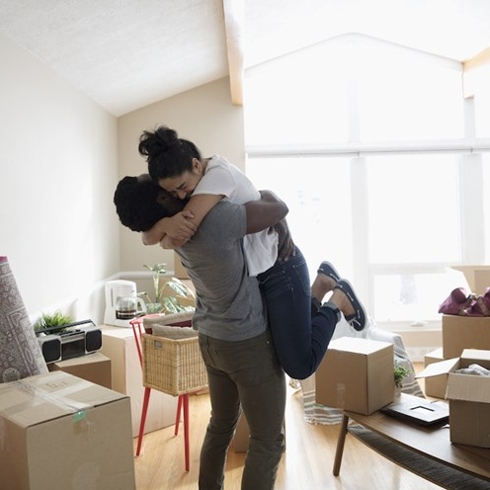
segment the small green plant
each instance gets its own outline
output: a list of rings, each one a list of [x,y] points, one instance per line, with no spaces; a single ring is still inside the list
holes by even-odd
[[[160,286],[160,278],[166,271],[164,262],[151,266],[144,264],[144,267],[153,272],[153,288],[154,302],[147,292],[141,292],[137,294],[144,299],[146,304],[147,313],[166,313],[170,314],[190,311],[194,311],[195,296],[191,289],[186,286],[182,281],[174,277]]]
[[[410,370],[405,367],[401,365],[395,365],[394,370],[394,376],[395,386],[400,389],[403,385],[403,379],[410,374]]]
[[[46,313],[42,313],[40,318],[35,322],[34,327],[36,334],[42,333],[48,329],[50,334],[56,334],[61,333],[65,330],[64,326],[74,321],[72,317],[68,315],[63,314],[60,310],[56,310],[54,313],[50,314]],[[60,328],[53,328],[58,327]]]

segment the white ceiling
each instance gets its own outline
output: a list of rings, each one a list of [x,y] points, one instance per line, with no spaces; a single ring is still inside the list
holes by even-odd
[[[157,101],[228,75],[227,49],[222,0],[0,0],[0,32],[25,48],[112,114],[119,116]],[[248,67],[315,43],[349,33],[362,34],[460,61],[469,59],[490,46],[490,1],[484,0],[227,0],[237,4],[245,1],[243,32],[244,65]]]

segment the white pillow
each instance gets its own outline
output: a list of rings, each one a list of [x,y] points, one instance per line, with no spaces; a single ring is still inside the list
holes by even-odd
[[[191,327],[186,327],[163,325],[152,325],[153,335],[167,338],[172,339],[192,338],[198,336],[198,332]]]

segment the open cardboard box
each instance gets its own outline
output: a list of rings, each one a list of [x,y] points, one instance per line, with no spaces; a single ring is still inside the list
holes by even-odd
[[[440,385],[438,386],[439,394],[445,391],[441,398],[446,397],[449,402],[450,424],[450,438],[451,442],[481,447],[490,448],[490,377],[476,375],[455,373],[460,368],[468,367],[472,364],[477,364],[490,370],[490,351],[482,350],[465,349],[461,357],[431,364],[416,377],[426,377],[426,384],[432,378],[439,378]]]
[[[484,376],[450,373],[448,378],[447,397],[449,401],[450,423],[450,439],[452,443],[456,443],[486,448],[490,448],[490,377]]]
[[[331,407],[368,415],[393,402],[394,398],[394,347],[391,343],[358,338],[344,337],[330,342],[328,350],[315,375],[316,391],[316,402]]]
[[[61,371],[47,373],[0,385],[0,488],[11,490],[93,489],[116,490],[135,490],[135,480],[129,397]]]
[[[425,378],[425,395],[442,399],[446,398],[446,391],[449,374],[454,372],[459,369],[468,367],[472,364],[478,364],[487,369],[490,369],[490,351],[486,350],[465,349],[459,358],[448,359],[437,362],[433,362],[427,365],[425,369],[419,373],[416,378]]]

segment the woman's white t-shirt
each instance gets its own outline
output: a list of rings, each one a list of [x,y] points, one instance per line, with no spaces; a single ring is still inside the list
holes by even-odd
[[[214,155],[208,162],[203,176],[193,192],[193,195],[203,194],[222,195],[231,202],[241,204],[261,198],[260,194],[248,177],[235,166],[219,155]],[[248,268],[249,276],[255,276],[265,271],[274,265],[278,255],[278,236],[276,231],[272,229],[267,229],[260,232],[246,235],[244,239],[244,250]]]

